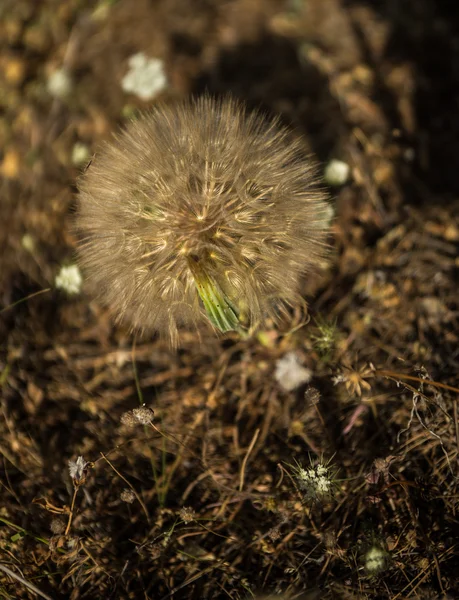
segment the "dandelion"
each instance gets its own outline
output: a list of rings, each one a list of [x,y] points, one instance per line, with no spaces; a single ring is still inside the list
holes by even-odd
[[[79,249],[81,264],[100,299],[110,305],[119,319],[142,331],[158,331],[177,346],[180,327],[196,328],[203,321],[209,322],[220,331],[237,330],[243,325],[252,328],[263,324],[267,318],[278,320],[286,307],[301,303],[300,277],[314,271],[326,255],[329,212],[324,193],[317,185],[316,168],[305,153],[302,142],[277,121],[250,112],[231,98],[218,101],[203,97],[171,106],[161,106],[128,125],[127,129],[98,152],[81,180],[77,224],[81,239]]]

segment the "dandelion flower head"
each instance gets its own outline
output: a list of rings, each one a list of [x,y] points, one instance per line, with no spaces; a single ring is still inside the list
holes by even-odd
[[[234,330],[241,321],[248,327],[259,325],[267,318],[278,318],[283,308],[301,302],[300,279],[303,274],[313,271],[325,256],[330,211],[324,192],[317,184],[316,167],[306,153],[302,140],[277,121],[247,110],[237,101],[230,99],[216,100],[205,96],[173,105],[160,105],[131,124],[98,152],[78,184],[80,189],[77,225],[80,235],[79,255],[88,279],[101,300],[112,306],[119,320],[128,322],[135,329],[160,331],[176,346],[181,327],[196,327],[206,319],[221,331]]]

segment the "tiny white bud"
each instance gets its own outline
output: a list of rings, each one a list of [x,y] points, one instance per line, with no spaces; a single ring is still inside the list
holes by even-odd
[[[383,549],[374,545],[366,554],[365,557],[365,570],[370,574],[375,574],[381,571],[385,568],[387,560],[387,552]]]
[[[350,172],[350,168],[348,164],[341,160],[333,159],[327,165],[325,169],[324,178],[328,185],[337,187],[341,186],[345,184],[349,177]]]
[[[64,290],[67,294],[71,295],[75,295],[80,293],[82,284],[82,277],[79,269],[77,265],[71,265],[69,266],[62,266],[58,274],[55,279],[55,284],[56,288]]]
[[[125,92],[134,94],[143,100],[151,100],[167,87],[167,79],[164,70],[164,64],[162,60],[155,58],[147,58],[144,53],[138,53],[130,57],[128,62],[129,66],[129,70],[122,80],[122,88]]]
[[[73,83],[70,75],[66,69],[62,67],[53,72],[48,78],[47,83],[47,89],[50,94],[54,97],[58,99],[63,99],[69,96],[71,92],[73,87]]]
[[[80,166],[84,165],[89,162],[90,155],[90,151],[88,147],[84,144],[80,142],[76,142],[73,147],[71,158],[72,164],[76,166]]]
[[[28,234],[24,234],[21,241],[22,247],[29,252],[32,253],[35,251],[35,241],[32,235]]]
[[[301,365],[298,356],[293,352],[289,352],[277,361],[274,377],[284,390],[291,391],[310,381],[312,377],[312,372]]]

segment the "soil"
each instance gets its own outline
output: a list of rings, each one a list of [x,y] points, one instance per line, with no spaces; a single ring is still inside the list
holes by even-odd
[[[4,598],[166,599],[173,598],[435,599],[459,597],[458,423],[459,121],[459,22],[448,0],[42,0],[2,0],[0,7],[0,595]],[[274,325],[245,340],[232,333],[217,335],[210,327],[197,334],[184,332],[178,351],[155,336],[137,337],[115,323],[109,307],[96,303],[88,291],[70,295],[55,285],[61,267],[75,264],[76,237],[73,231],[77,179],[103,141],[141,110],[206,92],[218,96],[230,93],[248,105],[276,115],[299,132],[324,169],[335,158],[350,166],[348,181],[330,189],[334,211],[330,260],[318,276],[304,281],[310,323],[292,313],[293,326],[279,330]],[[122,90],[130,56],[140,53],[163,60],[168,85],[154,100],[143,100]],[[309,374],[309,380],[290,392],[277,380],[276,365],[292,351]],[[153,411],[131,412],[141,404]],[[56,91],[56,73],[64,74]]]

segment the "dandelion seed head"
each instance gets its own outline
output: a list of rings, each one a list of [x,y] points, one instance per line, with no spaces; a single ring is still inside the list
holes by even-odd
[[[176,346],[180,328],[197,328],[201,322],[210,321],[223,331],[233,328],[236,316],[242,311],[249,327],[262,325],[266,318],[278,320],[283,308],[301,302],[300,277],[316,269],[326,255],[329,214],[325,193],[317,186],[317,169],[304,151],[303,143],[275,120],[248,111],[239,103],[230,99],[216,101],[207,96],[170,106],[160,106],[137,120],[98,152],[79,183],[80,192],[77,225],[80,234],[79,255],[89,282],[100,299],[111,306],[119,319],[142,331],[159,331]]]

